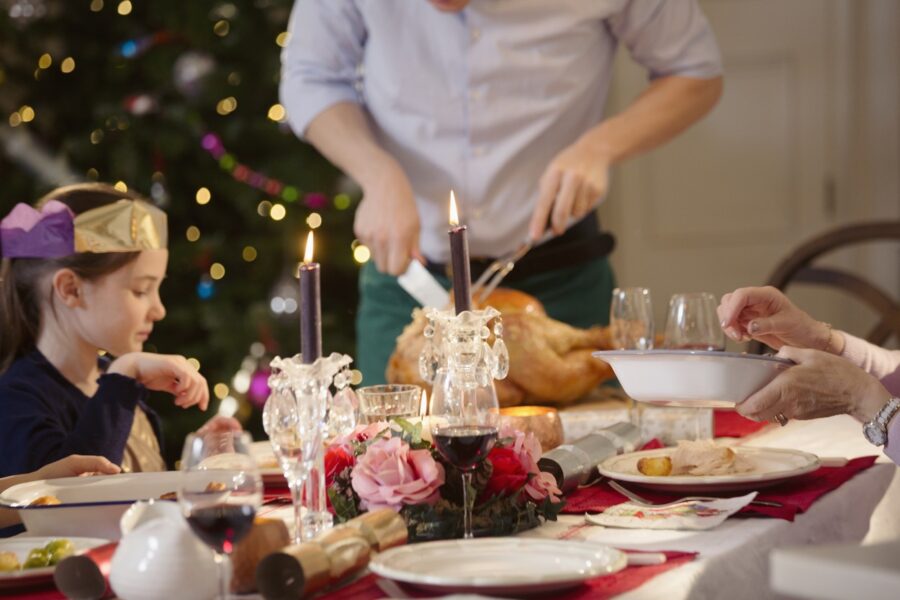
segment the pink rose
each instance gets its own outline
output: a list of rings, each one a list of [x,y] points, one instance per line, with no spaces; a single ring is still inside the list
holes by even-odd
[[[542,454],[540,443],[532,432],[527,434],[506,425],[500,428],[499,439],[512,438],[513,442],[510,447],[519,459],[523,467],[528,473],[533,474],[524,487],[524,493],[536,502],[541,502],[549,495],[551,502],[560,502],[561,490],[557,487],[555,479],[551,474],[541,471],[538,465],[538,461]]]
[[[360,498],[360,507],[364,510],[373,510],[388,507],[398,511],[405,505],[423,504],[434,504],[439,498],[439,489],[445,481],[445,474],[443,466],[435,461],[428,450],[410,450],[409,445],[398,437],[373,442],[363,455],[359,456],[356,465],[351,474],[352,486]]]
[[[386,438],[390,437],[389,423],[382,421],[374,423],[358,425],[350,432],[342,436],[335,437],[332,441],[330,445],[340,445],[345,447],[348,451],[352,449],[352,442],[365,442],[373,438],[380,433]]]

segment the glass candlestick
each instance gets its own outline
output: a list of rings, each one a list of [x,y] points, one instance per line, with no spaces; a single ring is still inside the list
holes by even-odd
[[[295,543],[310,539],[332,526],[332,517],[327,508],[324,475],[324,443],[326,435],[339,427],[331,421],[339,422],[340,433],[355,426],[355,417],[348,417],[343,406],[333,412],[332,386],[336,391],[335,397],[345,398],[352,377],[347,367],[353,360],[348,356],[332,352],[331,356],[318,358],[312,364],[304,364],[299,355],[283,359],[277,356],[270,364],[272,372],[268,383],[272,392],[263,412],[263,424],[290,487],[295,508]]]

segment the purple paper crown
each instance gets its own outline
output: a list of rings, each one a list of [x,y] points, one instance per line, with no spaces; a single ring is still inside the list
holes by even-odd
[[[39,211],[24,203],[17,204],[13,209],[0,223],[0,253],[5,258],[60,258],[74,253],[74,213],[64,204],[55,200],[50,200]]]

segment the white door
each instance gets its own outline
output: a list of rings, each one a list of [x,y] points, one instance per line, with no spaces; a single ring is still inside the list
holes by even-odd
[[[842,27],[835,4],[818,0],[710,0],[700,2],[716,33],[725,65],[725,92],[719,104],[709,116],[668,145],[615,169],[610,197],[600,211],[604,225],[618,235],[618,246],[613,259],[620,285],[638,285],[651,288],[658,320],[664,317],[666,300],[676,292],[709,291],[719,295],[740,286],[762,284],[780,261],[802,241],[845,220],[857,220],[867,215],[837,209],[834,195],[836,184],[835,138],[842,130],[837,109],[846,98],[835,80],[837,69],[835,27]],[[621,51],[609,104],[612,112],[627,104],[646,84],[646,74]],[[800,293],[796,300],[818,317],[844,326],[849,304],[837,294]]]

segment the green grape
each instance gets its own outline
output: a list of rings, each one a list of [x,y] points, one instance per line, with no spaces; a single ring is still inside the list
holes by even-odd
[[[56,565],[61,560],[73,554],[74,552],[74,547],[71,541],[64,538],[52,540],[44,548],[50,555],[50,565]]]
[[[19,570],[21,566],[16,553],[5,551],[0,553],[0,572],[10,572]]]
[[[36,548],[31,550],[23,566],[26,569],[47,567],[50,563],[50,554],[43,548]]]

